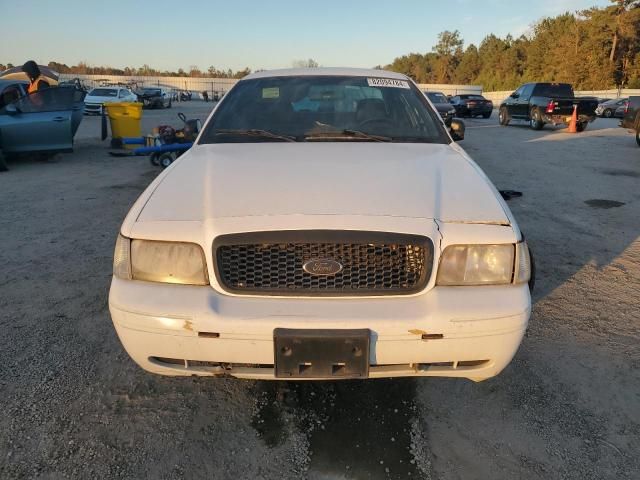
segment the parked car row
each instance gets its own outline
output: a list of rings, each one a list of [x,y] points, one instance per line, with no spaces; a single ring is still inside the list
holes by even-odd
[[[624,115],[625,108],[628,102],[628,98],[621,98],[617,99],[599,99],[599,103],[597,107],[595,112],[597,116],[607,118],[622,118]]]
[[[451,126],[451,120],[455,117],[471,117],[481,116],[484,118],[490,118],[493,110],[493,102],[478,94],[461,94],[453,96],[447,96],[441,92],[433,92],[425,91],[424,93],[434,106],[447,126]]]
[[[119,102],[139,102],[143,103],[144,108],[171,108],[172,104],[172,94],[169,90],[159,87],[148,87],[136,92],[130,88],[125,86],[104,86],[92,89],[87,95],[85,99],[85,114],[103,114],[104,104]]]

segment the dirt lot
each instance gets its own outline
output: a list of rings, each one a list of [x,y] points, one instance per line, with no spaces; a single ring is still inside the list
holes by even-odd
[[[616,126],[618,121],[598,119],[584,134],[570,135],[549,126],[539,133],[522,126],[498,127],[496,119],[467,121],[467,138],[462,144],[501,189],[521,190],[525,196],[509,202],[536,255],[538,271],[534,311],[528,333],[514,361],[499,377],[479,384],[453,379],[383,380],[363,382],[289,384],[218,379],[171,379],[146,374],[129,359],[116,337],[107,309],[113,245],[118,227],[132,202],[159,171],[144,158],[109,158],[106,143],[98,142],[99,119],[86,117],[78,134],[76,151],[45,162],[28,159],[10,163],[10,171],[0,175],[0,329],[0,478],[175,478],[446,479],[640,479],[640,153],[632,136]],[[145,128],[175,120],[178,109],[205,119],[210,104],[195,103],[145,114]]]

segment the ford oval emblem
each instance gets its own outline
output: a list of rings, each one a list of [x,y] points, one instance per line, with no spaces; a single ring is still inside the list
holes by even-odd
[[[313,259],[306,262],[303,266],[303,270],[311,275],[324,276],[336,275],[343,270],[343,265],[336,261],[329,259]]]

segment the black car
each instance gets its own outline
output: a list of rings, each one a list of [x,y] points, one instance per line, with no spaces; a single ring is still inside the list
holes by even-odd
[[[443,93],[439,92],[424,92],[424,93],[434,106],[440,115],[444,122],[447,127],[451,127],[451,122],[456,112],[455,108],[450,104],[447,98]]]
[[[636,141],[640,148],[640,96],[630,96],[626,105],[623,119],[621,123],[622,127],[635,131]]]
[[[450,97],[450,102],[456,110],[456,115],[462,117],[466,116],[473,117],[481,115],[484,118],[490,118],[493,110],[493,105],[492,101],[487,99],[481,95],[477,94],[461,94]]]
[[[150,88],[144,88],[141,92],[137,93],[140,100],[145,108],[171,108],[172,104],[172,99],[169,92],[162,88],[148,87]]]

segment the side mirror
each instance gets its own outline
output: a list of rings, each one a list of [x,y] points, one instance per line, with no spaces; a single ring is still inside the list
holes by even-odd
[[[21,112],[19,108],[14,104],[10,104],[5,107],[5,111],[10,115],[15,115]]]
[[[451,123],[450,130],[451,137],[455,141],[460,141],[464,140],[465,132],[465,125],[462,121],[457,119],[453,119]]]
[[[515,92],[514,92],[509,96],[512,98],[517,99],[519,96],[519,94]]]

